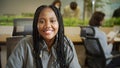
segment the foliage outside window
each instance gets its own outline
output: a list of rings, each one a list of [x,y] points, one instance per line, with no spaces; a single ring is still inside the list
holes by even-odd
[[[63,18],[64,26],[74,26],[72,27],[80,26],[84,26],[88,24],[88,20],[82,21],[84,20],[73,18]]]
[[[113,18],[114,25],[119,25],[120,27],[120,17],[118,18]]]
[[[70,18],[63,18],[63,22],[65,27],[68,26],[69,27],[73,26],[72,27],[84,26],[88,25],[89,19],[85,19],[84,22],[82,19]],[[0,26],[13,26],[13,22],[14,18],[25,18],[22,16],[13,16],[9,17],[5,16],[0,16]],[[120,18],[111,18],[109,19],[105,19],[104,24],[103,22],[103,27],[111,27],[115,25],[120,25]]]
[[[112,18],[110,19],[106,19],[103,25],[105,27],[111,27],[115,25],[116,25],[120,26],[120,18]]]

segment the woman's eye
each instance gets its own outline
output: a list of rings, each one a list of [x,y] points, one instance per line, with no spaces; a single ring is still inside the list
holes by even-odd
[[[44,23],[46,21],[42,20],[39,20],[39,23]]]
[[[51,20],[51,23],[55,23],[57,21],[55,20]]]

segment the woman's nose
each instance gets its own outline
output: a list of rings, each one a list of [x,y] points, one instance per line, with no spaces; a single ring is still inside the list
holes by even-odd
[[[51,27],[51,25],[49,21],[47,22],[46,23],[46,27]]]

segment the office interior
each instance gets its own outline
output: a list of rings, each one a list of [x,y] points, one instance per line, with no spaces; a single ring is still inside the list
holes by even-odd
[[[48,5],[53,4],[51,3],[55,0],[0,0],[0,19],[1,17],[0,22],[0,37],[1,35],[0,39],[4,36],[2,35],[7,35],[9,38],[9,36],[11,37],[13,32],[13,28],[14,28],[13,26],[14,24],[12,20],[12,24],[7,25],[2,22],[1,23],[1,19],[3,19],[3,17],[7,17],[7,19],[12,17],[13,18],[33,18],[34,13],[37,7],[41,5]],[[76,1],[78,5],[80,8],[80,16],[79,20],[76,21],[83,21],[90,18],[92,14],[92,12],[96,10],[97,11],[101,11],[105,13],[106,14],[105,19],[106,20],[112,18],[112,17],[114,10],[120,7],[120,0],[101,0],[100,4],[105,5],[101,7],[99,7],[93,10],[91,5],[91,11],[89,14],[85,9],[84,0],[61,0],[62,5],[61,6],[61,14],[65,13],[64,12],[64,7],[70,4],[70,2],[75,1]],[[71,39],[72,39],[73,42],[76,46],[75,46],[77,54],[79,59],[79,63],[83,66],[84,66],[85,60],[85,50],[84,46],[77,46],[78,45],[82,45],[80,42],[79,44],[80,40],[80,26],[82,26],[82,24],[80,24],[73,26],[70,24],[71,25],[66,25],[65,28],[65,35],[66,35]],[[7,51],[6,45],[0,44],[1,50],[1,60],[2,68],[6,68],[5,67],[7,61],[6,57]],[[107,34],[112,30],[114,30],[114,25],[112,25],[112,27],[101,27],[102,30]],[[92,4],[92,2],[93,0],[90,0]],[[117,28],[119,31],[120,26],[119,28]],[[97,0],[94,0],[95,1],[97,2]],[[110,26],[108,25],[106,25],[106,26]],[[72,30],[73,32],[70,31]],[[111,26],[111,23],[110,25]]]

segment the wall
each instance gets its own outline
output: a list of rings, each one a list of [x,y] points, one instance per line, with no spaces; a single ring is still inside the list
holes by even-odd
[[[23,12],[25,13],[29,12],[27,13],[34,13],[35,10],[39,5],[46,4],[48,5],[52,3],[54,0],[0,0],[0,15],[7,14],[18,14],[16,15],[23,13]],[[73,0],[61,0],[62,4],[62,11],[64,9],[63,8],[67,5],[72,1],[75,1]],[[83,6],[82,8],[83,4],[83,0],[76,0],[76,1],[81,8],[81,12],[82,10]],[[63,12],[63,11],[60,12],[64,13]]]
[[[111,18],[115,9],[118,9],[116,8],[120,7],[120,0],[102,0],[105,2],[109,2],[111,4],[104,4],[103,8],[100,9],[100,11],[102,11],[106,14],[106,18]]]
[[[51,4],[52,2],[52,0],[0,0],[0,15],[5,14],[18,14],[16,15],[23,13],[23,12],[25,13],[29,12],[27,13],[34,13],[35,9],[40,5],[45,4]]]
[[[0,15],[8,14],[12,14],[19,15],[22,13],[34,13],[36,8],[41,5],[44,4],[48,4],[48,5],[52,3],[54,0],[0,0]],[[120,6],[120,0],[102,0],[105,1],[110,1],[111,3],[111,5],[104,4],[106,5],[104,7],[99,9],[99,10],[104,12],[105,13],[107,18],[110,18],[112,15],[114,10]],[[61,11],[62,14],[63,12],[63,8],[67,5],[72,1],[76,1],[78,3],[78,7],[79,5],[81,12],[80,10],[81,15],[81,19],[83,15],[83,1],[85,0],[61,0],[62,4]]]

